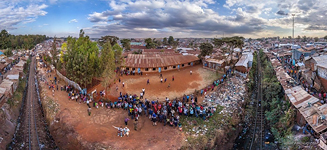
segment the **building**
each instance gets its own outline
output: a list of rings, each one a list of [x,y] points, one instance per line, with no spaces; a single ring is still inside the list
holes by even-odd
[[[244,56],[243,54],[239,61],[235,64],[235,70],[240,71],[238,72],[244,73],[248,72],[249,66],[249,59],[248,59],[249,57],[246,53]],[[252,59],[253,61],[253,56]],[[252,66],[252,63],[251,64]]]
[[[317,71],[318,77],[320,81],[321,84],[326,91],[327,89],[327,63],[326,65],[327,61],[326,59],[325,63],[318,64],[317,67]]]
[[[199,58],[193,55],[184,55],[177,53],[167,53],[163,52],[155,53],[147,52],[143,54],[128,54],[124,64],[122,68],[130,71],[132,70],[136,70],[136,72],[159,72],[172,70],[179,69],[189,66],[192,66],[199,63],[200,62]]]
[[[293,58],[297,60],[301,58],[302,57],[311,56],[317,51],[313,48],[308,48],[304,49],[302,48],[298,48],[300,49],[296,49],[292,50],[294,51],[294,56]]]
[[[203,62],[203,68],[207,69],[212,70],[224,71],[225,64],[225,60],[224,59],[220,59],[208,58],[209,59],[205,59]]]

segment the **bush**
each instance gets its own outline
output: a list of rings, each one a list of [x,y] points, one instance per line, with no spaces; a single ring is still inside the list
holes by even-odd
[[[304,143],[309,142],[310,141],[310,137],[306,136],[306,137],[301,138],[301,142]]]

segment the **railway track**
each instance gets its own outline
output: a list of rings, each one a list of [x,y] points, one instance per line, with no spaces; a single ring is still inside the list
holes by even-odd
[[[257,74],[258,72],[257,81],[257,91],[256,108],[256,112],[254,120],[252,136],[250,147],[249,149],[252,150],[263,150],[264,148],[264,144],[265,128],[264,124],[265,119],[264,114],[264,109],[262,105],[263,98],[262,93],[262,87],[261,83],[262,77],[262,71],[261,67],[260,56],[258,52],[257,59]]]
[[[27,92],[25,96],[25,100],[23,100],[24,105],[22,105],[23,109],[20,109],[22,113],[18,120],[19,124],[16,128],[16,132],[13,139],[11,143],[8,147],[8,149],[25,149],[32,150],[51,149],[55,149],[57,148],[54,141],[49,132],[44,116],[41,103],[40,103],[38,95],[36,89],[36,85],[37,80],[35,77],[36,70],[35,65],[36,67],[36,61],[34,57],[32,57],[31,62],[29,69],[29,75],[27,85]]]

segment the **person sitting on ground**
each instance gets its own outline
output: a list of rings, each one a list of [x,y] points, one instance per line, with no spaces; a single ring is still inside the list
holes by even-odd
[[[128,138],[129,136],[130,129],[126,127],[123,129],[124,133],[124,137],[126,135]]]

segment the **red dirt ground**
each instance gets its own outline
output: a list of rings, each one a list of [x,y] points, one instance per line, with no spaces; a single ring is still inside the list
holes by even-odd
[[[89,144],[99,144],[116,149],[177,149],[181,147],[185,140],[184,134],[176,129],[168,126],[164,126],[160,123],[156,126],[152,126],[151,121],[142,115],[139,120],[139,130],[137,131],[133,130],[133,122],[131,119],[127,127],[131,130],[130,137],[117,137],[117,130],[111,126],[124,126],[124,118],[128,116],[126,111],[115,109],[114,110],[102,108],[97,109],[93,107],[91,116],[88,116],[87,111],[87,104],[79,104],[75,101],[69,101],[67,92],[59,91],[55,91],[55,97],[52,96],[52,92],[47,87],[44,82],[40,82],[42,87],[47,90],[49,98],[51,97],[59,104],[60,108],[58,114],[62,114],[66,115],[59,121],[63,122],[67,126],[72,126],[81,138],[80,141]],[[176,75],[176,84],[179,79],[181,84],[182,83],[179,75]],[[195,74],[191,76],[198,78],[198,75]],[[150,92],[153,91],[147,88],[146,92]],[[153,82],[153,86],[159,85]],[[65,147],[65,145],[59,145],[61,147]],[[61,80],[60,84],[63,84]]]
[[[167,78],[167,83],[161,83],[160,80],[159,73],[143,74],[143,76],[138,75],[132,76],[131,75],[127,76],[120,77],[121,81],[119,84],[118,80],[116,83],[112,84],[110,90],[108,87],[108,91],[110,91],[110,94],[106,93],[106,97],[111,100],[116,100],[119,95],[119,92],[139,95],[142,91],[142,88],[145,88],[145,93],[144,98],[150,99],[150,100],[159,98],[160,101],[163,101],[167,96],[171,99],[178,97],[180,97],[184,94],[189,94],[194,93],[195,89],[199,90],[205,87],[213,82],[213,80],[217,78],[216,74],[213,72],[202,68],[202,65],[196,65],[198,66],[188,67],[184,68],[179,71],[177,70],[165,72],[162,73],[163,79]],[[101,91],[105,88],[100,84],[97,85],[87,91],[91,92],[94,90]],[[150,83],[148,86],[146,83],[149,78]],[[122,87],[122,82],[126,83],[125,84],[125,88]],[[176,79],[172,82],[172,76]],[[170,83],[170,88],[167,88],[169,83]],[[118,91],[116,91],[116,86],[118,86]],[[192,69],[192,75],[189,74]]]

